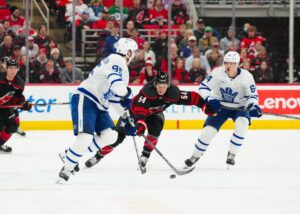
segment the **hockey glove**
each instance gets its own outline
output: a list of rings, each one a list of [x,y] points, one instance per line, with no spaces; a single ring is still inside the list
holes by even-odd
[[[22,110],[26,110],[29,111],[32,107],[32,103],[31,103],[27,101],[25,101],[20,109]]]
[[[220,101],[214,98],[209,96],[209,98],[208,96],[205,100],[208,105],[214,109],[216,113],[220,111],[221,106]]]
[[[132,94],[132,92],[130,88],[128,86],[127,88],[128,92],[126,96],[121,99],[120,102],[121,106],[123,107],[125,111],[129,109],[130,107],[130,106],[132,99],[130,98]]]
[[[140,120],[138,122],[137,120],[136,126],[137,132],[136,132],[138,136],[140,136],[144,134],[146,129],[147,129],[147,124],[144,122],[146,121]]]
[[[213,107],[211,105],[204,103],[201,108],[204,113],[209,116],[216,116],[217,114],[217,113]]]
[[[262,113],[260,108],[259,105],[258,105],[254,103],[250,103],[246,108],[246,110],[248,110],[251,117],[256,117],[258,118],[262,116]]]
[[[136,130],[135,126],[133,127],[130,123],[128,119],[129,118],[126,118],[120,117],[118,122],[116,126],[116,128],[120,133],[121,131],[124,135],[131,136],[135,136],[136,134]]]

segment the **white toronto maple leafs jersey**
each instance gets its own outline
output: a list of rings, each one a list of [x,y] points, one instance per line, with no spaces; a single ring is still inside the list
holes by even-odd
[[[209,96],[220,100],[221,104],[222,105],[230,107],[244,107],[249,105],[247,104],[253,103],[258,104],[258,96],[255,82],[253,77],[251,73],[246,70],[238,68],[238,74],[235,78],[230,78],[225,71],[225,67],[222,66],[215,69],[200,85],[199,89],[199,93],[205,100]]]
[[[110,103],[119,103],[120,99],[128,94],[127,88],[129,81],[129,73],[126,61],[123,57],[117,54],[112,54],[102,60],[90,73],[88,78],[82,82],[78,88],[76,93],[81,93],[97,104],[98,108],[101,110],[108,111]]]

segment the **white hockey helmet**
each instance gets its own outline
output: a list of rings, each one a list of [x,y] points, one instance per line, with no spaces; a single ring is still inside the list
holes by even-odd
[[[137,44],[133,39],[127,38],[120,38],[116,44],[115,43],[116,53],[122,54],[128,58],[128,60],[127,64],[129,64],[132,59],[134,58],[135,54],[135,53],[138,49],[138,45]],[[131,57],[128,52],[128,51],[131,51]]]
[[[238,66],[240,62],[240,56],[238,52],[232,51],[230,51],[225,54],[223,62],[225,63],[226,62],[232,62],[236,63],[236,66]]]

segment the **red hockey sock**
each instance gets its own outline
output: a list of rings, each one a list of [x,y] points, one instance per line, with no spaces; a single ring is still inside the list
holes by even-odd
[[[147,135],[148,140],[152,142],[154,145],[155,147],[158,141],[158,139],[157,138],[150,135]],[[144,146],[145,147],[149,149],[151,152],[153,149],[153,148],[149,143],[148,145],[147,141],[145,141]]]
[[[0,133],[0,145],[2,145],[7,141],[9,140],[12,135],[8,133],[4,130],[3,129]]]

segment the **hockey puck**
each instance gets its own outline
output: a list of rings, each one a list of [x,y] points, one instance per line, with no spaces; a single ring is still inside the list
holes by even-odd
[[[170,174],[170,179],[173,179],[177,177],[175,176],[177,175],[173,174],[171,176]]]

